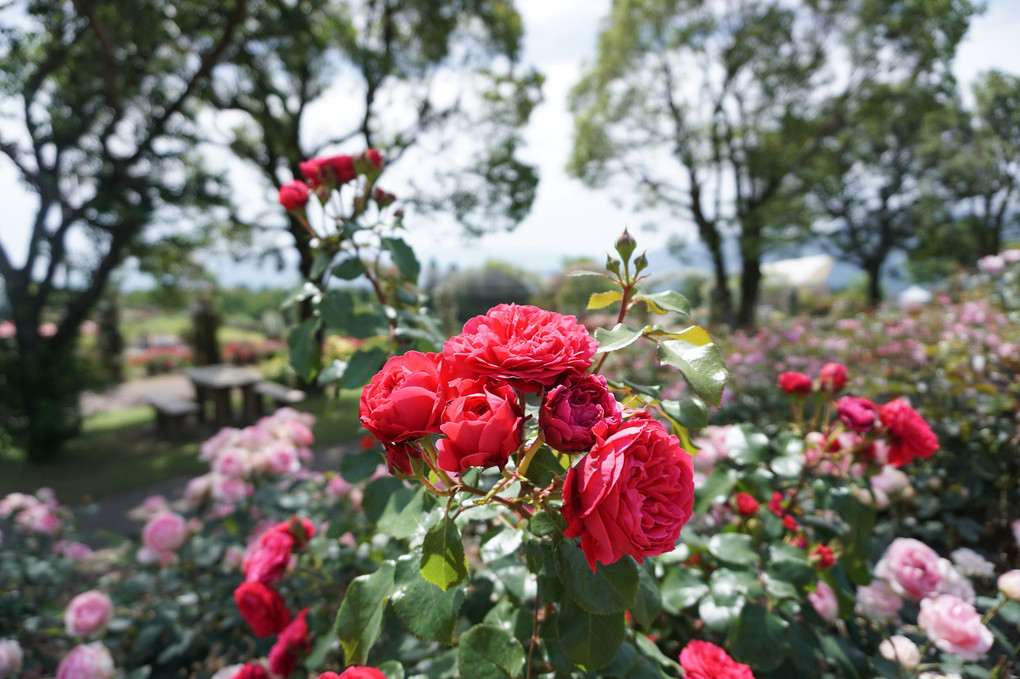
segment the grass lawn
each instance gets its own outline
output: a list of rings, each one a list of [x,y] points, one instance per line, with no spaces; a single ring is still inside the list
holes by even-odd
[[[74,504],[167,479],[200,474],[209,469],[197,456],[201,443],[215,431],[206,430],[171,440],[155,432],[152,409],[145,405],[92,416],[85,420],[81,435],[69,442],[63,454],[45,464],[31,465],[26,463],[0,462],[0,496],[14,491],[31,492],[42,486],[54,488],[61,503]],[[339,402],[330,407],[325,396],[314,396],[299,405],[300,409],[317,415],[315,448],[322,448],[358,438],[362,432],[357,416],[357,389],[343,392]]]

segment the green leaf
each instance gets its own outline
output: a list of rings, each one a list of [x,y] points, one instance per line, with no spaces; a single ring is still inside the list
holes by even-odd
[[[572,541],[564,540],[557,546],[557,571],[567,590],[576,601],[578,605],[595,614],[604,614],[627,610],[635,606],[639,580],[638,566],[632,557],[626,556],[609,565],[598,564],[595,573],[592,572],[581,549]]]
[[[325,251],[320,250],[315,257],[308,276],[311,280],[318,280],[327,269],[333,257]]]
[[[730,628],[738,618],[746,602],[744,598],[737,597],[730,601],[721,601],[710,593],[700,600],[698,611],[698,616],[712,631],[722,632]]]
[[[622,300],[622,293],[616,289],[611,291],[592,293],[588,302],[587,309],[592,310],[605,308],[616,302]]]
[[[389,250],[392,258],[403,278],[407,281],[416,285],[420,274],[420,265],[412,248],[403,240],[399,238],[386,237],[381,239],[383,246]]]
[[[392,660],[381,663],[377,668],[385,675],[387,679],[404,679],[405,675],[403,667],[399,661]]]
[[[414,488],[401,487],[385,498],[385,505],[377,522],[377,528],[381,533],[399,539],[406,539],[415,533],[420,527],[421,518],[425,515],[425,503],[434,504],[432,494],[427,494],[421,485]]]
[[[500,524],[486,535],[480,549],[480,558],[483,563],[492,564],[498,560],[510,556],[516,557],[523,540],[523,532],[517,529]]]
[[[682,426],[688,429],[701,429],[708,425],[707,406],[703,400],[692,396],[679,401],[663,400],[660,404],[666,415]]]
[[[385,314],[375,310],[360,312],[353,314],[346,324],[346,331],[352,337],[358,339],[366,339],[388,333],[388,320]]]
[[[332,270],[332,275],[343,280],[353,280],[364,274],[367,270],[364,263],[360,258],[352,257],[337,264]]]
[[[339,470],[342,477],[350,483],[357,483],[371,477],[378,467],[383,458],[376,452],[370,451],[355,450],[343,454],[340,459]]]
[[[669,290],[635,297],[635,301],[644,301],[651,311],[658,313],[663,313],[670,311],[689,317],[691,308],[689,300],[683,295],[675,291]]]
[[[319,369],[321,360],[321,349],[316,335],[319,330],[319,319],[308,319],[289,332],[288,339],[290,361],[291,365],[297,374],[309,382]]]
[[[384,561],[373,574],[360,576],[351,581],[337,614],[336,623],[336,631],[345,655],[346,663],[350,665],[364,665],[367,661],[369,652],[381,633],[385,606],[393,590],[395,566],[392,561]]]
[[[743,533],[720,533],[712,536],[708,542],[708,550],[715,557],[725,562],[740,565],[749,565],[758,561],[759,557],[753,546],[753,540],[751,536]]]
[[[555,478],[566,471],[565,463],[547,446],[543,446],[537,452],[528,466],[527,475],[528,480],[538,488],[544,488],[552,483]],[[565,462],[569,466],[569,458],[565,458]]]
[[[788,623],[775,613],[768,612],[766,608],[759,604],[749,603],[744,607],[731,632],[728,645],[733,657],[750,665],[755,672],[767,672],[778,668],[783,662],[790,648]]]
[[[633,343],[643,335],[645,328],[637,329],[632,328],[623,324],[617,324],[613,329],[609,330],[602,328],[597,328],[594,334],[595,338],[599,345],[597,353],[603,353],[620,350]]]
[[[365,515],[372,523],[378,523],[386,511],[395,495],[405,488],[403,481],[390,476],[385,476],[371,481],[365,488],[362,501],[362,508]]]
[[[320,317],[327,328],[340,331],[346,331],[347,326],[354,312],[355,302],[353,294],[346,290],[327,290],[316,306]]]
[[[521,676],[525,660],[525,652],[520,643],[507,631],[493,625],[481,624],[471,628],[460,637],[458,648],[458,662],[459,676],[474,679],[515,679]]]
[[[452,587],[465,581],[468,575],[468,566],[464,548],[458,531],[454,521],[447,516],[426,533],[422,549],[420,568],[422,577],[446,591]]]
[[[731,427],[727,432],[724,445],[731,460],[743,465],[754,465],[764,460],[768,452],[769,444],[767,436],[752,425],[748,424],[742,424]]]
[[[722,567],[714,571],[709,578],[709,587],[712,595],[718,602],[726,604],[734,603],[739,599],[756,599],[764,596],[764,590],[758,579],[756,571],[745,569],[734,569]]]
[[[414,555],[404,555],[397,560],[395,575],[395,587],[390,600],[394,612],[414,635],[420,638],[452,646],[454,631],[460,609],[465,599],[466,592],[464,587],[454,587],[445,592],[422,577]]]
[[[625,617],[622,611],[604,615],[600,615],[589,612],[576,603],[571,597],[566,597],[561,604],[556,625],[561,648],[568,659],[586,671],[598,670],[610,664],[614,659],[624,639],[625,633]]]
[[[649,628],[662,609],[663,604],[662,595],[655,577],[653,568],[650,567],[651,562],[646,562],[645,566],[639,568],[639,583],[635,605],[629,609],[634,620],[640,627]]]
[[[713,503],[724,501],[729,498],[737,481],[736,471],[721,465],[716,468],[712,476],[705,480],[695,491],[696,499],[693,510],[697,514],[705,514]]]
[[[697,395],[712,404],[719,405],[727,377],[727,373],[720,349],[713,343],[701,345],[682,340],[664,340],[659,344],[658,357],[660,362],[678,369],[686,382]]]
[[[668,572],[661,584],[662,603],[665,610],[672,615],[677,615],[683,610],[696,604],[709,590],[708,586],[702,579],[700,572],[693,569],[679,568]]]
[[[347,368],[348,364],[342,360],[334,359],[329,365],[322,369],[317,378],[317,383],[322,386],[340,381],[344,372]]]
[[[574,270],[566,273],[565,275],[568,277],[587,277],[592,276],[596,277],[609,278],[606,274],[602,272],[591,271],[585,270]]]
[[[387,351],[380,347],[373,347],[365,351],[360,349],[351,356],[341,379],[341,387],[350,389],[362,387],[369,382],[382,367],[388,357]]]
[[[321,293],[320,289],[313,283],[306,281],[297,288],[289,293],[281,304],[281,309],[287,309],[309,298],[313,298]]]

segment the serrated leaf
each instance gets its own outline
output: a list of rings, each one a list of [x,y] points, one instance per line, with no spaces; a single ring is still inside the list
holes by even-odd
[[[444,519],[430,529],[425,535],[420,562],[421,573],[425,580],[436,585],[445,591],[467,579],[468,567],[464,547],[454,521],[448,517]]]
[[[394,578],[394,590],[390,599],[394,612],[414,635],[420,638],[452,646],[454,631],[460,610],[466,595],[465,587],[454,587],[445,592],[435,585],[422,578],[415,556],[407,555],[398,558]]]
[[[616,290],[602,292],[592,293],[587,304],[587,309],[592,310],[605,308],[616,302],[622,300],[622,293]]]
[[[612,351],[617,351],[630,345],[642,336],[646,328],[635,329],[623,324],[618,324],[610,330],[602,328],[597,328],[594,334],[599,347],[596,353],[604,353]]]
[[[660,362],[676,368],[693,391],[699,396],[710,403],[719,405],[727,377],[727,372],[718,346],[713,343],[701,345],[683,340],[665,340],[659,343],[658,356]]]
[[[646,305],[649,301],[662,312],[671,311],[689,317],[691,308],[689,300],[679,292],[668,290],[666,291],[635,297],[635,299],[645,301]]]
[[[557,571],[567,590],[581,607],[596,614],[603,614],[622,611],[632,608],[635,604],[639,580],[638,566],[631,556],[625,556],[610,565],[597,564],[595,573],[591,570],[581,549],[573,541],[565,540],[557,546]]]
[[[616,656],[625,636],[625,617],[623,611],[602,615],[594,614],[581,607],[569,596],[562,601],[557,621],[557,629],[560,646],[568,659],[586,671],[598,670],[610,664]]]
[[[351,581],[337,614],[336,623],[336,632],[344,652],[347,665],[364,665],[367,661],[369,652],[381,633],[385,606],[393,590],[395,566],[392,561],[384,561],[373,574],[360,576]]]
[[[386,237],[381,239],[383,246],[388,249],[394,262],[404,279],[410,283],[417,284],[420,273],[420,264],[417,259],[412,248],[403,240],[399,238]]]
[[[457,651],[459,676],[475,679],[516,679],[521,676],[525,660],[525,652],[520,643],[507,631],[493,625],[481,624],[471,628],[460,637]]]
[[[700,398],[690,397],[679,401],[669,400],[662,400],[660,404],[665,414],[680,425],[688,429],[700,429],[706,427],[708,423],[707,406]]]

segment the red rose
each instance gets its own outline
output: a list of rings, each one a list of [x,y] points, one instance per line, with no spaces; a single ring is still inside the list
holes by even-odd
[[[693,640],[680,652],[679,661],[681,666],[685,672],[686,679],[755,679],[748,665],[736,662],[721,648],[709,642],[698,640]]]
[[[778,382],[779,386],[785,393],[797,396],[805,396],[810,393],[812,386],[811,378],[806,374],[798,372],[782,372],[778,377]]]
[[[299,169],[312,188],[317,188],[324,185],[343,184],[355,179],[357,175],[354,166],[354,158],[349,155],[339,155],[337,156],[315,158],[299,163]]]
[[[421,459],[421,452],[412,445],[404,443],[395,443],[393,444],[384,444],[386,464],[391,475],[397,476],[402,475],[406,477],[413,476],[414,471],[412,466],[411,459]]]
[[[888,441],[888,464],[898,467],[911,462],[916,458],[928,459],[938,448],[938,440],[925,420],[905,400],[900,398],[878,407],[879,416],[886,429]]]
[[[832,549],[825,545],[818,545],[811,554],[811,559],[817,562],[818,567],[823,570],[827,569],[835,565],[836,561]]]
[[[440,430],[447,437],[437,442],[437,465],[445,471],[460,473],[471,467],[503,467],[520,444],[523,431],[523,416],[516,394],[509,385],[484,384],[479,391],[459,396],[451,401],[446,408]]]
[[[299,654],[308,653],[311,649],[311,641],[306,620],[307,608],[299,613],[294,619],[280,634],[277,640],[271,649],[268,656],[270,669],[276,675],[283,677],[289,677],[296,667]]]
[[[289,211],[294,211],[304,208],[308,202],[310,197],[310,190],[308,185],[303,182],[295,180],[282,186],[279,191],[279,203]]]
[[[325,674],[317,679],[386,679],[386,675],[376,668],[358,666],[348,667],[340,676],[327,677]]]
[[[297,550],[303,549],[306,544],[315,534],[316,530],[314,525],[310,519],[300,519],[296,516],[292,516],[290,520],[279,523],[271,527],[263,534],[261,539],[263,542],[269,538],[267,536],[273,533],[281,533],[289,535],[294,540],[294,549]]]
[[[562,512],[568,524],[564,536],[581,538],[581,546],[590,567],[595,570],[597,561],[607,566],[628,553],[641,563],[643,558],[673,551],[683,525],[691,518],[694,497],[693,466],[690,455],[681,449],[678,438],[669,434],[657,421],[643,419],[625,423],[617,432],[605,438],[598,435],[590,452],[568,471],[564,484]]]
[[[370,148],[363,152],[358,159],[359,168],[362,174],[376,173],[381,170],[384,162],[381,152],[375,149]]]
[[[735,496],[735,503],[737,511],[742,515],[746,517],[754,516],[758,511],[760,504],[754,497],[747,493],[743,492],[738,492]]]
[[[420,438],[431,433],[438,433],[441,416],[446,405],[445,386],[446,380],[442,374],[442,357],[438,354],[425,354],[411,350],[403,355],[390,358],[362,392],[360,403],[360,419],[363,426],[384,443],[401,442]]]
[[[232,679],[271,679],[270,675],[262,666],[257,664],[247,663],[234,675]]]
[[[267,531],[263,535],[257,548],[243,563],[242,570],[248,582],[259,582],[265,585],[270,585],[280,579],[286,570],[289,563],[294,545],[294,539],[290,534],[272,531]]]
[[[606,436],[618,428],[622,419],[621,407],[609,390],[605,378],[596,374],[570,378],[548,392],[543,400],[539,415],[539,422],[548,445],[559,451],[580,451],[589,449],[595,441],[594,429],[597,424],[606,428]]]
[[[796,521],[792,515],[787,514],[783,516],[781,522],[784,527],[788,530],[792,532],[796,532],[799,527]]]
[[[830,393],[837,393],[845,387],[848,381],[846,368],[843,364],[829,362],[823,365],[819,373],[820,388],[824,391]]]
[[[877,405],[866,398],[860,397],[846,396],[839,399],[836,404],[838,418],[848,429],[860,433],[868,432],[873,428],[877,415]]]
[[[532,392],[554,385],[569,377],[586,373],[598,345],[574,316],[566,316],[527,305],[501,304],[489,310],[486,315],[473,318],[466,323],[461,334],[448,339],[443,348],[444,359],[455,371],[470,375],[487,376],[510,382],[517,389]]]
[[[249,582],[245,581],[234,592],[235,601],[242,615],[252,628],[257,637],[267,637],[278,633],[285,628],[290,621],[290,614],[280,594],[259,582]]]
[[[768,505],[768,509],[777,516],[781,517],[783,514],[782,504],[783,498],[783,494],[779,491],[774,491]]]

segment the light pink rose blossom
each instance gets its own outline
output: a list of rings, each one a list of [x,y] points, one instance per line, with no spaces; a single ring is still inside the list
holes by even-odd
[[[68,634],[74,637],[93,637],[99,635],[106,627],[113,615],[113,605],[108,595],[98,590],[90,590],[77,595],[71,599],[65,611],[64,617],[65,627]]]
[[[936,552],[922,542],[912,538],[896,538],[889,546],[884,555],[875,568],[874,576],[886,580],[893,591],[902,597],[917,600],[930,596],[938,592],[944,578],[939,568],[939,558]]]
[[[187,521],[180,515],[167,509],[158,513],[147,522],[142,532],[142,541],[144,546],[156,552],[162,553],[175,551],[182,545],[188,534]]]
[[[940,558],[938,567],[943,579],[938,591],[941,594],[950,594],[967,602],[973,604],[976,599],[976,595],[973,585],[970,580],[957,569],[948,559]]]
[[[978,260],[977,265],[980,270],[986,273],[994,275],[1002,272],[1005,268],[1005,261],[1000,255],[987,255]]]
[[[915,643],[908,638],[902,635],[894,635],[888,639],[882,641],[879,647],[880,654],[886,659],[897,663],[909,670],[915,669],[919,666],[921,659],[920,650]]]
[[[896,618],[902,605],[902,598],[889,587],[888,583],[880,579],[874,579],[872,583],[857,590],[856,602],[864,616],[877,620],[891,620]]]
[[[828,584],[823,581],[819,581],[815,591],[807,594],[808,599],[820,617],[830,623],[834,622],[838,618],[839,612],[838,600],[835,593]]]
[[[202,505],[208,498],[210,494],[213,478],[213,474],[209,473],[189,480],[184,491],[184,497],[187,504],[192,508],[196,508]]]
[[[967,661],[976,661],[991,648],[993,641],[993,634],[981,621],[981,616],[972,605],[952,595],[940,595],[934,598],[921,600],[918,624],[939,650],[956,655]]]
[[[18,676],[23,660],[23,651],[18,641],[14,639],[0,639],[0,679],[13,679]]]
[[[89,644],[76,646],[61,662],[58,667],[56,679],[111,679],[114,675],[114,666],[112,656],[102,643],[96,642]]]
[[[7,495],[0,502],[0,518],[8,518],[13,514],[40,504],[39,500],[33,496],[23,493],[15,492]]]
[[[240,479],[214,474],[212,482],[211,491],[213,498],[219,502],[230,504],[235,504],[245,499],[251,495],[254,489],[250,484]]]
[[[251,454],[248,450],[238,447],[228,447],[221,450],[212,462],[213,471],[224,476],[235,478],[245,478],[250,472],[252,467]]]
[[[966,547],[962,547],[951,552],[950,556],[957,570],[963,575],[971,577],[977,577],[990,578],[994,573],[995,568],[993,564],[976,552]]]
[[[61,519],[53,508],[45,504],[39,503],[20,512],[15,518],[15,522],[28,532],[53,536],[61,530]]]
[[[1014,569],[1003,574],[998,578],[997,583],[998,588],[1007,598],[1020,602],[1020,570]]]

